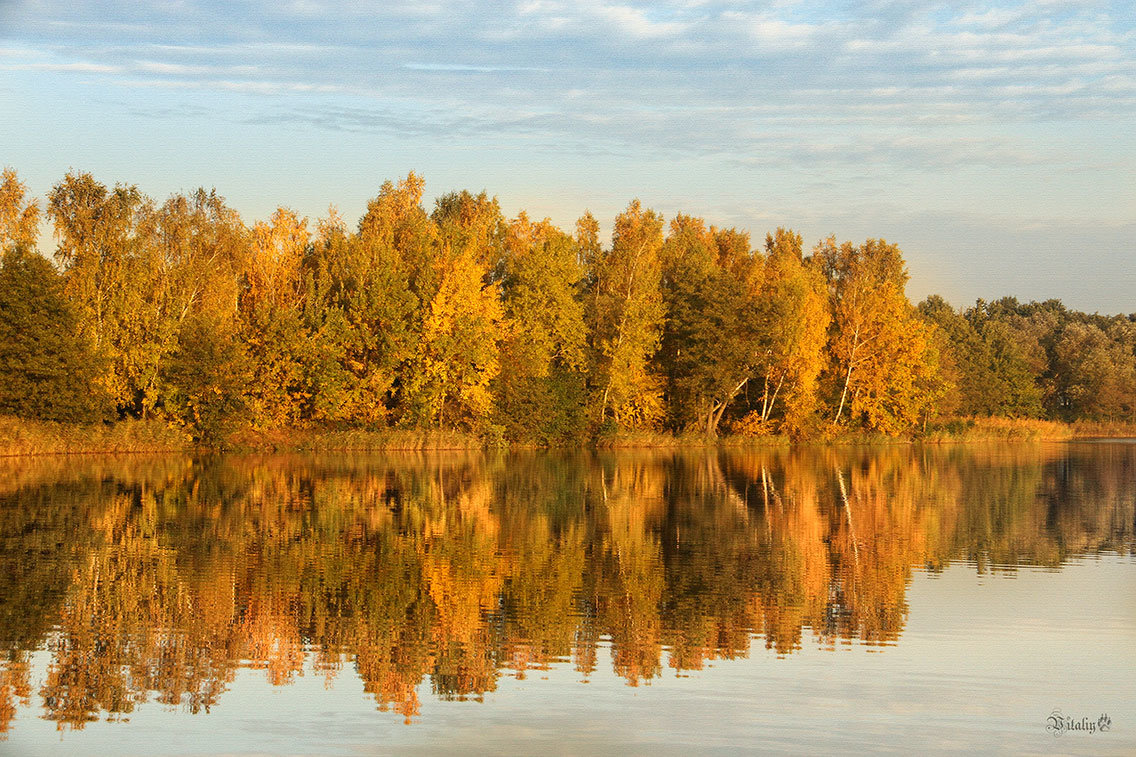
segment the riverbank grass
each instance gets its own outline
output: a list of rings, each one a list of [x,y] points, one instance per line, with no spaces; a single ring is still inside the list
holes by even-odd
[[[743,447],[787,447],[793,444],[850,445],[939,444],[989,442],[1035,442],[1098,438],[1136,438],[1136,423],[1081,421],[1073,424],[1032,419],[962,418],[932,423],[925,432],[893,437],[874,433],[850,431],[813,439],[792,439],[783,435],[729,435],[713,438],[697,434],[677,434],[642,431],[616,431],[605,433],[592,440],[580,440],[579,446],[601,449]],[[189,452],[200,448],[185,431],[160,420],[125,420],[110,424],[80,425],[26,420],[10,416],[0,416],[0,457],[66,454]],[[497,434],[477,434],[453,430],[288,428],[271,430],[243,430],[225,439],[224,450],[243,452],[354,452],[470,450],[510,446]]]
[[[126,420],[111,424],[72,424],[29,420],[0,414],[0,457],[87,453],[138,453],[183,452],[193,449],[192,439],[184,431],[157,420]]]

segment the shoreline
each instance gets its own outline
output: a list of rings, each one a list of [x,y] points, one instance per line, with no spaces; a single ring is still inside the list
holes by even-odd
[[[575,445],[546,446],[518,443],[503,443],[466,432],[441,430],[283,429],[239,432],[230,436],[224,448],[211,448],[195,443],[184,431],[159,420],[130,420],[109,424],[82,425],[21,420],[10,416],[0,416],[0,458],[88,455],[246,453],[307,453],[465,451],[492,449],[635,449],[764,448],[972,444],[998,442],[1066,442],[1136,438],[1136,423],[1076,422],[1001,419],[997,418],[959,419],[938,423],[923,432],[891,437],[873,433],[847,432],[795,440],[781,435],[704,437],[700,435],[647,432],[620,432],[582,441]]]

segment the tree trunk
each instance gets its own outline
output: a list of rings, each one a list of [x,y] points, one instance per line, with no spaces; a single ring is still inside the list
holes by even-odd
[[[768,407],[763,409],[762,420],[764,422],[771,416],[775,401],[780,389],[783,384],[785,376],[785,372],[782,372],[781,376],[775,388],[772,396],[769,400]]]
[[[705,432],[707,437],[716,437],[716,425],[715,414],[717,407],[714,403],[712,403],[706,417],[706,428]]]
[[[843,475],[841,470],[837,467],[836,471],[838,479],[840,491],[849,531],[849,535],[853,548],[854,559],[857,569],[859,566],[859,559],[858,542],[853,523],[852,511],[851,509]]]
[[[838,411],[834,419],[834,425],[839,422],[846,399],[850,383],[850,378],[852,374],[852,369],[853,365],[851,359],[850,359],[842,392],[841,399],[839,404]]]
[[[707,426],[707,436],[714,436],[718,435],[716,429],[719,422],[730,402],[745,385],[748,381],[750,377],[746,377],[730,391],[720,404],[712,403]]]
[[[767,368],[764,374],[763,383],[763,390],[762,403],[761,418],[763,422],[767,419],[769,395],[768,393],[769,379],[769,369]]]

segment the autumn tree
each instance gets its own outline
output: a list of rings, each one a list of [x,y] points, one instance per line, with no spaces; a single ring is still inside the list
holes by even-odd
[[[155,211],[151,222],[154,245],[158,251],[159,281],[164,297],[163,308],[167,311],[170,322],[178,326],[193,313],[207,313],[230,318],[237,314],[239,297],[238,280],[248,264],[248,234],[239,216],[215,190],[199,189],[189,194],[174,194]]]
[[[249,403],[255,424],[266,427],[279,427],[294,423],[300,419],[308,395],[303,368],[309,343],[301,317],[304,292],[302,266],[309,240],[307,221],[288,209],[279,207],[268,222],[257,222],[251,231],[250,247],[240,300],[243,336],[252,359]]]
[[[163,379],[180,349],[185,348],[181,337],[194,332],[184,328],[187,321],[194,318],[212,323],[221,333],[232,334],[237,321],[240,277],[246,265],[247,233],[240,218],[215,191],[198,190],[189,194],[175,194],[159,207],[148,212],[143,223],[144,238],[140,250],[141,263],[149,269],[153,318],[152,338],[158,359],[146,376],[143,412],[156,407],[175,418],[180,418],[184,408],[180,398],[169,396],[168,391],[179,391]]]
[[[581,288],[583,275],[577,243],[546,220],[532,223],[523,212],[507,226],[505,254],[500,267],[502,299],[507,324],[502,348],[501,373],[496,384],[498,418],[510,439],[548,443],[568,441],[582,434],[586,354],[586,330]]]
[[[599,396],[597,414],[601,421],[611,412],[616,423],[623,426],[654,425],[662,414],[660,382],[647,368],[659,344],[664,313],[660,287],[663,219],[652,210],[644,210],[637,199],[615,221],[611,249],[597,253],[590,273],[589,320],[594,367],[593,382]]]
[[[441,249],[451,254],[462,252],[468,253],[486,272],[487,277],[500,278],[507,225],[496,197],[490,198],[484,191],[475,196],[467,190],[449,193],[437,199],[430,219],[436,224]]]
[[[882,240],[869,240],[859,247],[847,242],[839,246],[830,238],[818,246],[814,253],[823,266],[829,286],[832,303],[833,321],[829,342],[831,357],[830,384],[836,398],[833,424],[839,424],[847,408],[850,417],[862,421],[868,428],[888,433],[897,433],[915,424],[930,410],[938,380],[934,353],[930,349],[930,325],[916,316],[904,293],[907,273],[899,248]]]
[[[16,247],[22,247],[30,251],[36,247],[39,227],[40,209],[37,201],[27,199],[27,187],[18,178],[16,171],[10,167],[4,169],[0,177],[0,254]]]
[[[824,278],[815,260],[803,260],[801,235],[778,227],[776,233],[766,236],[764,261],[756,294],[761,312],[762,345],[757,361],[761,396],[759,419],[763,426],[770,425],[780,399],[784,408],[781,424],[783,430],[793,433],[799,432],[816,407],[817,381],[824,364],[824,350],[830,321],[829,306]]]
[[[667,313],[659,357],[667,379],[670,410],[678,428],[692,426],[709,435],[714,436],[723,415],[736,395],[750,379],[759,351],[759,311],[747,283],[754,263],[748,249],[748,238],[730,229],[729,239],[712,227],[706,230],[703,220],[680,214],[673,220],[663,250],[663,297]]]
[[[100,382],[123,414],[143,415],[156,404],[155,387],[160,363],[171,346],[169,329],[164,328],[162,313],[162,289],[147,226],[152,212],[152,202],[131,185],[117,185],[112,191],[88,174],[71,172],[49,192],[48,213],[54,224],[58,245],[55,256],[65,275],[65,291],[79,313],[78,329],[92,344],[104,367]]]
[[[913,310],[904,293],[907,275],[899,248],[878,239],[856,245],[828,240],[804,257],[800,235],[781,227],[766,237],[763,255],[753,252],[746,231],[714,228],[696,217],[677,214],[664,240],[662,217],[633,201],[615,220],[610,249],[600,243],[600,224],[587,212],[571,234],[522,214],[507,222],[496,198],[466,191],[445,194],[426,212],[421,176],[384,183],[355,228],[333,211],[310,234],[307,220],[284,208],[249,229],[214,190],[176,194],[158,205],[129,184],[106,185],[74,170],[53,187],[45,207],[58,241],[55,257],[76,334],[89,351],[99,394],[109,396],[120,417],[155,415],[199,428],[209,391],[223,413],[263,428],[313,423],[327,427],[460,427],[528,443],[560,443],[611,428],[696,428],[713,435],[724,422],[734,433],[810,434],[825,416],[834,423],[896,434],[939,414],[1119,420],[1133,417],[1136,317],[1077,313],[1056,300],[1024,303],[1008,297],[957,311],[938,297]],[[0,251],[34,253],[40,210],[11,168],[0,176]]]
[[[429,271],[424,272],[435,285],[420,290],[422,321],[416,352],[407,365],[405,383],[408,410],[417,421],[438,427],[448,423],[476,426],[485,421],[494,406],[490,384],[500,371],[499,345],[504,314],[490,268],[496,262],[500,212],[496,202],[464,192],[440,198],[432,218],[438,229]]]

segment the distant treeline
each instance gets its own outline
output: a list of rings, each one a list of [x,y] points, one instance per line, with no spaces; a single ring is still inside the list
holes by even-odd
[[[313,228],[287,208],[248,227],[214,190],[175,195],[159,205],[132,186],[107,187],[85,173],[71,172],[50,191],[45,209],[57,241],[54,265],[37,253],[42,210],[9,168],[0,187],[0,414],[69,422],[158,417],[183,425],[208,444],[242,428],[444,428],[468,430],[493,440],[560,445],[626,429],[810,437],[848,430],[898,434],[943,416],[994,416],[1067,420],[1136,421],[1136,316],[1105,317],[1069,311],[1058,301],[1022,304],[1010,298],[957,311],[937,296],[913,307],[904,292],[908,276],[899,247],[878,239],[858,244],[825,239],[805,255],[800,234],[779,227],[754,251],[748,233],[679,214],[670,223],[635,200],[615,220],[610,246],[600,243],[598,221],[586,212],[570,235],[547,220],[505,219],[495,198],[463,192],[444,195],[426,212],[420,176],[384,183],[354,230],[333,210]]]

